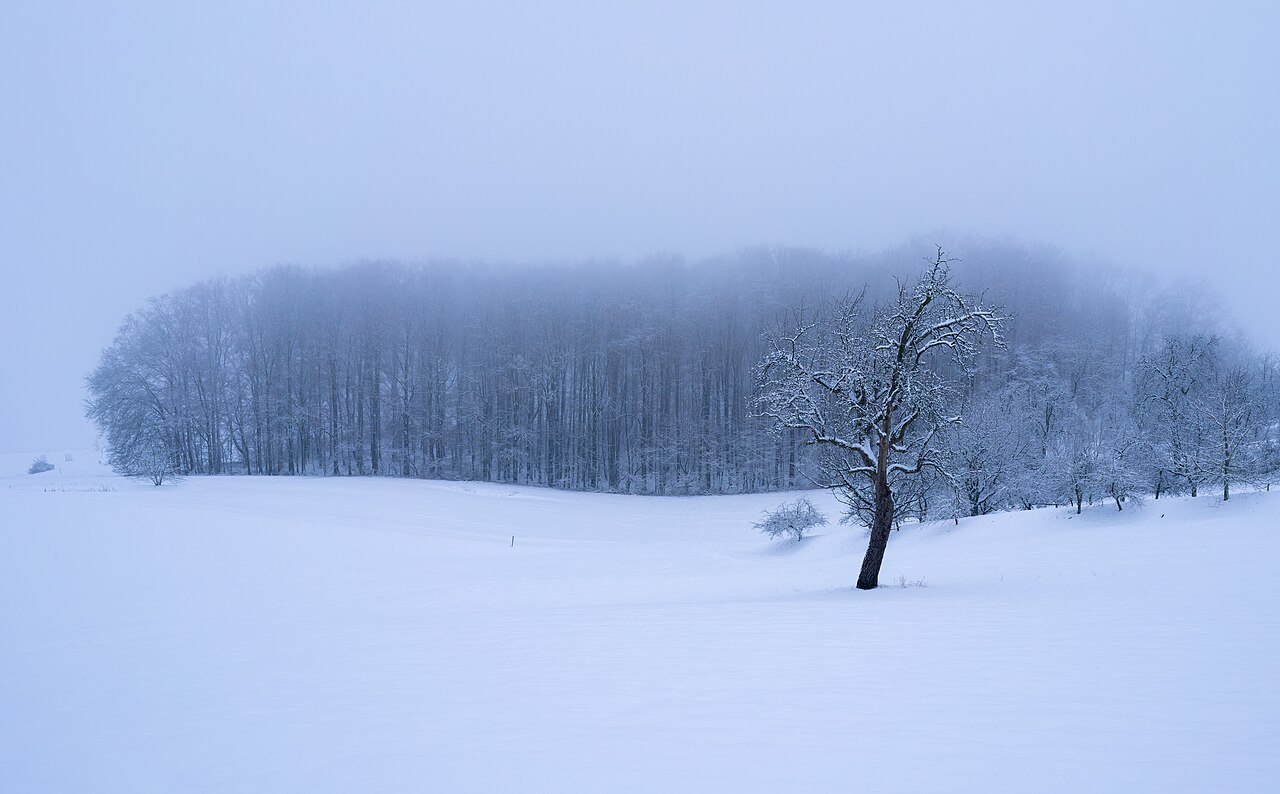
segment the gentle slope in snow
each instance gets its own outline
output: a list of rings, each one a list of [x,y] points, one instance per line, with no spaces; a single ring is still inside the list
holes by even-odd
[[[765,540],[750,524],[792,494],[657,499],[497,486],[384,479],[194,478],[161,489],[108,475],[86,451],[42,476],[24,474],[32,456],[0,456],[0,786],[5,791],[907,790],[1266,790],[1280,778],[1277,674],[1280,670],[1280,494],[1151,501],[1125,509],[1045,510],[902,528],[891,540],[882,582],[927,585],[851,590],[867,533],[834,523],[798,544]],[[826,495],[810,496],[835,519],[839,506]]]

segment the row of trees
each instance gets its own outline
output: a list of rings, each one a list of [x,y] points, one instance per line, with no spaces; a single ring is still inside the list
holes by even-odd
[[[105,433],[113,465],[129,473],[169,467],[176,474],[315,474],[458,478],[642,493],[736,492],[801,486],[800,445],[778,438],[748,412],[752,365],[760,350],[758,318],[768,312],[765,293],[720,288],[716,278],[658,264],[607,273],[585,269],[502,270],[370,265],[335,271],[280,267],[245,279],[209,281],[154,300],[128,319],[89,380],[89,412]]]
[[[1138,357],[1126,378],[1111,384],[1065,377],[1044,361],[1022,359],[1001,386],[969,395],[965,421],[950,439],[948,452],[956,482],[957,510],[961,515],[982,514],[1002,509],[1066,503],[1081,509],[1083,504],[1106,498],[1120,510],[1128,499],[1141,495],[1196,494],[1213,485],[1225,500],[1235,485],[1267,486],[1280,470],[1280,376],[1273,356],[1251,355],[1215,336],[1194,333],[1169,335]]]
[[[844,322],[848,340],[864,338],[867,322],[912,297],[891,276],[913,269],[924,246],[871,255],[831,255],[792,249],[761,249],[690,265],[677,260],[529,268],[370,264],[331,271],[283,266],[241,279],[208,281],[159,298],[128,318],[89,379],[89,413],[103,430],[112,463],[123,472],[373,475],[472,479],[639,493],[741,492],[827,484],[823,453],[804,432],[779,429],[757,400],[766,386],[756,368],[800,325],[817,339]],[[927,464],[896,495],[896,517],[978,514],[1006,508],[1112,500],[1117,506],[1142,493],[1158,495],[1268,480],[1276,464],[1277,374],[1273,359],[1250,352],[1200,290],[1156,287],[1139,274],[1081,268],[1048,251],[966,240],[963,262],[948,268],[948,294],[986,293],[971,305],[998,307],[1002,343],[974,347],[927,368],[942,396],[930,410],[950,421],[929,439]],[[843,312],[850,289],[867,311]],[[873,516],[874,502],[851,507]]]

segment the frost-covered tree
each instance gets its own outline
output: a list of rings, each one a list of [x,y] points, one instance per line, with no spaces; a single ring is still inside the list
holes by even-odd
[[[1148,476],[1156,499],[1167,491],[1188,492],[1194,497],[1211,475],[1211,435],[1203,403],[1219,352],[1220,342],[1217,338],[1193,335],[1167,337],[1156,352],[1142,358],[1137,368],[1137,407],[1138,427],[1148,454]]]
[[[895,514],[897,497],[926,469],[945,470],[945,458],[935,440],[960,420],[956,413],[956,373],[965,371],[984,338],[999,343],[1002,319],[995,310],[958,292],[951,284],[950,261],[939,247],[927,270],[911,286],[901,284],[888,302],[864,313],[865,292],[838,303],[829,317],[806,322],[774,336],[757,369],[757,409],[779,429],[798,432],[819,451],[819,486],[833,489],[855,518],[870,527],[870,539],[857,582],[858,589],[875,589]]]
[[[47,459],[46,455],[40,455],[34,459],[28,470],[28,474],[37,474],[53,470],[55,467]]]
[[[1081,513],[1086,500],[1092,502],[1098,480],[1100,446],[1095,433],[1087,420],[1074,416],[1065,422],[1063,430],[1054,437],[1053,442],[1047,452],[1043,467],[1048,492],[1055,504],[1065,502],[1075,507],[1077,513]]]
[[[1118,510],[1122,511],[1125,501],[1139,498],[1143,488],[1140,461],[1143,449],[1139,433],[1131,416],[1118,402],[1102,421],[1095,441],[1093,481],[1090,490],[1096,494],[1113,500]]]
[[[1258,362],[1257,399],[1259,412],[1257,421],[1261,429],[1261,438],[1257,443],[1257,479],[1267,490],[1280,475],[1280,362],[1274,354],[1267,354]]]
[[[997,393],[975,397],[967,407],[962,420],[949,436],[946,452],[947,469],[957,501],[957,512],[962,515],[976,516],[989,514],[1014,503],[1023,506],[1027,501],[1019,492],[1019,473],[1034,467],[1034,461],[1028,453],[1035,442],[1031,431],[1032,418],[1026,414],[1016,396],[1006,390]]]
[[[1265,467],[1266,443],[1265,429],[1262,420],[1264,411],[1259,404],[1259,397],[1252,373],[1241,367],[1231,367],[1217,373],[1209,387],[1197,403],[1204,425],[1211,429],[1213,444],[1210,459],[1213,479],[1222,485],[1223,501],[1230,500],[1231,484],[1256,480]]]
[[[820,511],[806,498],[802,497],[783,504],[773,511],[766,511],[761,521],[752,525],[771,538],[790,538],[796,541],[801,540],[805,533],[819,526],[825,526],[828,522],[826,515]]]
[[[1058,504],[1066,500],[1055,490],[1053,473],[1050,463],[1061,436],[1070,423],[1078,420],[1075,401],[1071,397],[1067,380],[1062,374],[1051,352],[1042,348],[1015,352],[1012,358],[1006,384],[997,388],[1004,397],[1001,402],[1002,410],[997,419],[1018,442],[1021,453],[1018,459],[1008,464],[1006,491],[1013,505],[1026,510],[1048,504]]]

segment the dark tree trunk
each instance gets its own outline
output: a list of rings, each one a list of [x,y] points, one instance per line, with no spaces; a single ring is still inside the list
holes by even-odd
[[[1223,450],[1224,454],[1223,463],[1223,497],[1224,501],[1228,501],[1230,496],[1229,481],[1231,466],[1231,450],[1227,431],[1224,424],[1223,439]]]
[[[878,577],[893,524],[894,510],[892,496],[885,477],[877,476],[875,486],[875,504],[873,521],[868,549],[864,558],[856,587],[865,590],[875,589],[878,585]]]

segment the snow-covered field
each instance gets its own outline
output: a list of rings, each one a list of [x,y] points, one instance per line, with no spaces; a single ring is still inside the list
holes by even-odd
[[[1151,502],[1129,509],[1048,510],[905,528],[891,541],[882,581],[926,584],[852,591],[866,532],[835,524],[803,543],[770,543],[749,525],[785,496],[642,498],[471,484],[378,479],[194,478],[161,489],[111,476],[83,451],[51,473],[26,475],[32,455],[0,456],[0,792],[143,791],[1253,791],[1276,790],[1280,766],[1280,493]],[[837,504],[822,495],[815,500],[835,517]]]

